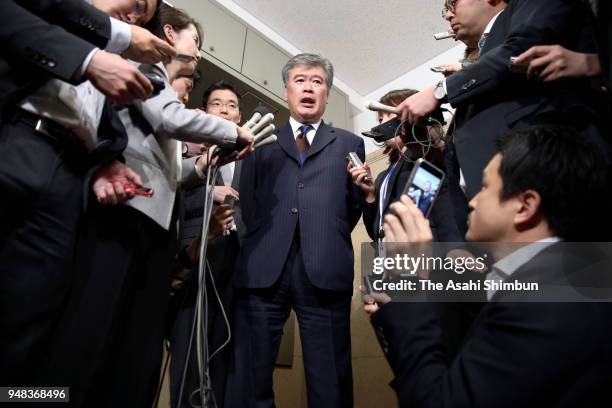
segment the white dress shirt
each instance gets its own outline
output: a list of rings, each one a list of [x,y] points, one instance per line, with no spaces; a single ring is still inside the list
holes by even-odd
[[[296,138],[301,133],[300,128],[303,124],[294,119],[295,118],[290,117],[289,122],[293,132],[294,138]],[[316,123],[310,124],[313,128],[308,132],[306,136],[308,141],[310,145],[312,145],[316,132],[321,123],[321,118]]]

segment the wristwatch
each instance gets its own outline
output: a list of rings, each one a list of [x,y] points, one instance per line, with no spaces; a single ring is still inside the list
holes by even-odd
[[[440,104],[447,103],[448,101],[446,90],[445,90],[443,81],[439,81],[434,91],[434,98],[440,102]]]

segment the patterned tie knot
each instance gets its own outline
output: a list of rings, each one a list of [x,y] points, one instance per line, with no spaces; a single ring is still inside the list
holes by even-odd
[[[308,132],[314,129],[315,128],[311,125],[307,124],[300,126],[299,131],[300,129],[300,134],[306,136]]]

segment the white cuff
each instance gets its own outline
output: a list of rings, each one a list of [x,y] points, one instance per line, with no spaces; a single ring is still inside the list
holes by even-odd
[[[83,63],[80,69],[78,78],[74,78],[78,81],[85,78],[83,78],[92,59],[94,55],[99,49],[100,48],[94,48],[87,56],[83,62]]]
[[[202,156],[201,156],[194,162],[195,172],[196,174],[200,179],[205,180],[206,178],[206,174],[198,167],[197,162]]]
[[[112,52],[110,53],[120,54],[128,48],[130,44],[132,35],[130,25],[114,18],[110,17],[111,23],[111,37],[104,51]]]

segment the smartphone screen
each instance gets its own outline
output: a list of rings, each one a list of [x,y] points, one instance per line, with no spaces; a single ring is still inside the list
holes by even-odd
[[[444,180],[444,172],[429,162],[421,158],[416,162],[410,177],[404,190],[404,194],[408,195],[422,212],[425,217],[428,217],[430,213],[436,198]]]

